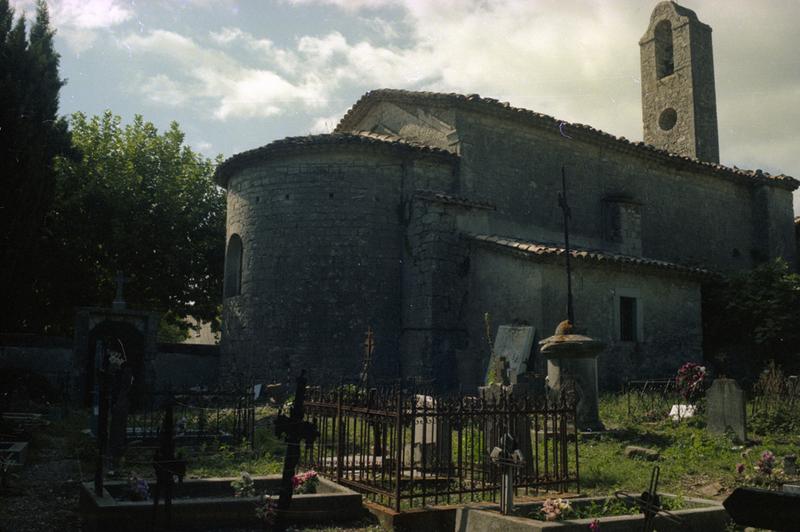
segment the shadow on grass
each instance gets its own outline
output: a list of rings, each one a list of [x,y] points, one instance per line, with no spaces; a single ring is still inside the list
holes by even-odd
[[[601,437],[605,441],[614,441],[628,445],[636,445],[648,447],[654,447],[665,448],[674,444],[676,441],[675,435],[638,430],[630,428],[622,428],[607,432]]]

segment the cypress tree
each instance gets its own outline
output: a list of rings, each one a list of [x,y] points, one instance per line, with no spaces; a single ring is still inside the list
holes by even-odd
[[[25,17],[20,15],[14,23],[14,11],[6,0],[0,0],[0,100],[0,171],[3,191],[0,201],[0,280],[0,297],[5,309],[0,315],[0,331],[32,330],[36,327],[37,291],[36,287],[38,256],[46,214],[51,206],[54,188],[54,156],[71,154],[71,144],[66,122],[58,117],[58,92],[65,82],[58,77],[59,56],[53,46],[54,31],[50,27],[48,8],[43,0],[38,1],[36,17],[28,37]]]

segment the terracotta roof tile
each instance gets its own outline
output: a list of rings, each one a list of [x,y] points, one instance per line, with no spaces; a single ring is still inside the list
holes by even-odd
[[[446,150],[416,143],[397,137],[387,135],[356,133],[335,133],[306,136],[290,137],[274,141],[261,147],[239,153],[232,156],[219,165],[215,174],[215,180],[221,186],[225,187],[230,176],[238,170],[254,162],[268,159],[271,157],[310,149],[335,145],[350,145],[383,149],[397,150],[401,152],[412,153],[434,156],[453,161],[458,160],[458,156]]]
[[[447,204],[457,205],[469,208],[492,210],[496,209],[496,205],[488,201],[476,200],[459,196],[451,195],[446,193],[428,190],[419,190],[414,193],[414,197],[424,199],[429,201]]]
[[[618,137],[584,124],[564,122],[548,115],[525,109],[513,107],[506,102],[500,102],[496,99],[481,97],[476,94],[464,95],[452,93],[444,93],[413,91],[397,89],[378,89],[366,93],[349,109],[337,126],[335,132],[351,131],[360,119],[364,116],[373,103],[386,100],[391,101],[419,102],[457,106],[461,105],[471,110],[494,114],[498,116],[522,120],[529,124],[542,128],[549,128],[556,132],[560,124],[565,124],[569,135],[578,139],[604,144],[618,150],[652,158],[674,166],[707,173],[724,178],[748,182],[764,183],[792,190],[798,189],[800,181],[786,175],[771,175],[761,170],[746,170],[698,160],[690,157],[669,152],[640,141],[631,141],[623,137]]]
[[[711,277],[717,274],[705,268],[687,266],[661,260],[616,254],[598,250],[578,249],[570,249],[570,256],[578,259],[601,263],[609,263],[632,267],[654,269],[698,277]],[[467,234],[469,238],[481,243],[533,258],[562,257],[566,251],[563,247],[551,244],[533,242],[495,235]]]

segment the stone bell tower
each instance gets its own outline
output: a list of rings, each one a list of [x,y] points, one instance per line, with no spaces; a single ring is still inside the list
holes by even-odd
[[[644,141],[657,147],[678,154],[691,156],[702,161],[719,163],[719,150],[711,30],[710,26],[700,22],[694,12],[670,1],[659,2],[653,11],[648,29],[640,41]]]

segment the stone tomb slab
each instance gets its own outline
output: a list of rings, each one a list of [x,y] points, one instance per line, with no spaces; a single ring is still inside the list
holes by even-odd
[[[489,363],[485,384],[502,383],[502,375],[492,375],[492,368],[499,367],[498,363],[503,359],[507,362],[508,372],[510,383],[516,384],[518,376],[528,370],[527,366],[533,345],[536,329],[530,326],[500,325],[494,344],[492,356]]]
[[[4,442],[0,441],[0,461],[7,463],[13,467],[15,466],[19,467],[24,465],[26,463],[28,442]]]

